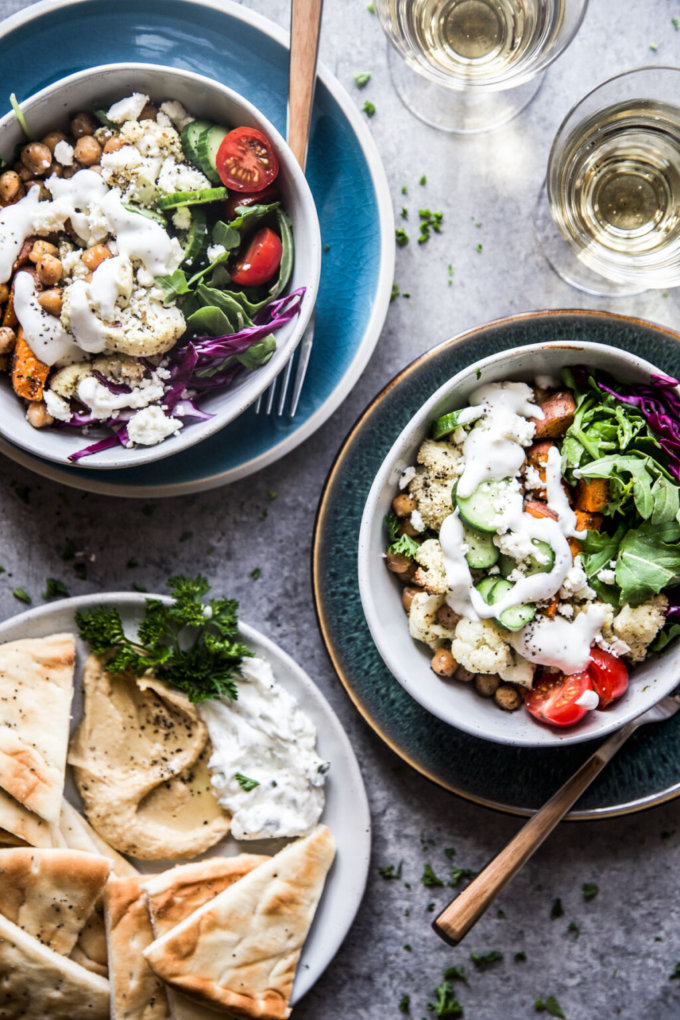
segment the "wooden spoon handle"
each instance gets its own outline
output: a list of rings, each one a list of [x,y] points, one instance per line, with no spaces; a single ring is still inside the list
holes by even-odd
[[[303,170],[305,169],[315,84],[320,30],[323,0],[292,0],[288,124],[288,144]]]
[[[451,945],[457,945],[485,912],[498,895],[529,859],[634,730],[634,724],[627,724],[602,745],[523,827],[509,843],[433,922],[433,928],[442,939]]]

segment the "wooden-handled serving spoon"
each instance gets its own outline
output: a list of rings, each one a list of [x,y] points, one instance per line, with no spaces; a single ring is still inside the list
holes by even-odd
[[[503,889],[519,871],[628,738],[638,727],[647,723],[664,721],[672,717],[680,708],[680,695],[672,695],[665,698],[643,715],[625,725],[601,745],[596,751],[531,819],[523,827],[504,849],[485,867],[466,889],[457,896],[434,921],[432,926],[439,936],[450,945],[457,945],[481,917]]]

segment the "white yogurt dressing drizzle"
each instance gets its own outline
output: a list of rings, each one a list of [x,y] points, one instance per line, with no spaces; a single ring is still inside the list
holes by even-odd
[[[68,179],[52,177],[45,182],[53,201],[39,202],[39,187],[33,187],[24,198],[0,211],[0,282],[7,282],[12,274],[12,268],[25,240],[35,234],[47,234],[63,229],[66,221],[70,221],[78,237],[89,245],[113,234],[118,246],[118,256],[100,264],[89,283],[80,279],[68,287],[71,329],[80,348],[90,353],[99,353],[105,349],[107,331],[101,319],[113,319],[118,296],[130,297],[133,284],[132,260],[140,261],[150,276],[168,275],[180,266],[183,256],[179,240],[170,237],[161,225],[148,217],[124,208],[118,188],[110,189],[98,174],[90,170],[81,170]],[[16,309],[18,319],[34,354],[47,364],[54,364],[62,355],[58,352],[64,340],[55,327],[49,335],[44,329],[42,341],[34,350],[31,337],[35,337],[36,329],[27,329],[21,314],[35,318],[29,298]]]
[[[531,401],[532,391],[525,383],[489,383],[474,392],[470,399],[472,406],[483,405],[484,415],[469,433],[463,446],[465,466],[456,491],[465,498],[484,483],[512,479],[497,506],[497,534],[516,532],[525,540],[546,542],[553,549],[554,561],[551,570],[522,577],[502,599],[490,607],[476,589],[465,556],[467,550],[462,523],[457,510],[444,520],[439,534],[448,586],[447,602],[455,612],[473,620],[497,618],[508,608],[524,603],[547,601],[559,591],[573,562],[567,536],[584,537],[576,528],[576,517],[569,505],[561,483],[560,456],[556,448],[551,449],[546,472],[548,503],[559,519],[533,517],[524,511],[522,493],[516,479],[525,461],[524,449],[516,437],[527,438],[526,417],[541,418],[544,414]],[[601,630],[605,612],[602,607],[589,607],[574,620],[542,618],[507,636],[508,640],[518,652],[531,661],[555,666],[569,673],[582,669],[588,660],[591,644]]]
[[[44,363],[51,366],[57,363],[66,364],[80,359],[82,355],[79,347],[73,342],[73,338],[62,326],[60,320],[44,311],[38,301],[38,295],[33,277],[29,272],[19,272],[16,277],[14,287],[14,310],[22,327],[25,339],[35,356]]]
[[[310,718],[301,710],[293,696],[275,680],[270,664],[265,659],[244,659],[242,664],[243,680],[238,681],[238,700],[216,699],[202,703],[199,711],[209,730],[214,751],[208,763],[218,802],[232,812],[231,833],[237,839],[288,837],[307,834],[317,822],[324,807],[324,781],[329,766],[316,753],[316,730]],[[236,778],[237,773],[260,784],[249,790],[244,790]]]

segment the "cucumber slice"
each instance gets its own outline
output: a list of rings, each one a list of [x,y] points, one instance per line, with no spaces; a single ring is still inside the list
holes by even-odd
[[[498,582],[498,578],[491,576],[486,576],[475,586],[486,603],[489,602],[490,593]]]
[[[192,192],[179,192],[163,196],[158,201],[158,205],[161,210],[173,209],[183,205],[197,205],[206,204],[225,199],[227,195],[227,189],[223,187],[218,187]]]
[[[501,574],[505,578],[507,578],[517,566],[517,561],[512,557],[506,554],[500,554],[498,562]]]
[[[469,548],[465,556],[469,566],[474,569],[486,569],[492,566],[498,561],[500,553],[490,534],[486,534],[464,527],[464,539]]]
[[[460,516],[464,523],[470,527],[479,531],[492,534],[496,532],[495,522],[498,514],[494,504],[512,482],[509,478],[498,481],[483,482],[469,497],[460,498],[454,490],[453,496],[460,511]]]
[[[188,233],[185,244],[185,253],[184,262],[190,266],[194,266],[207,246],[208,233],[207,226],[207,218],[205,210],[200,207],[196,207],[193,213],[191,226]]]
[[[511,607],[502,612],[498,618],[498,622],[507,629],[515,631],[520,629],[533,620],[536,612],[536,607],[530,603],[526,603]]]
[[[502,612],[497,619],[500,624],[510,630],[518,630],[534,618],[536,610],[533,604],[528,603],[510,607]],[[502,600],[515,585],[505,579],[498,579],[488,594],[488,604],[493,605]]]
[[[203,120],[194,120],[188,124],[182,129],[181,136],[181,141],[183,152],[189,162],[200,169],[200,164],[198,152],[198,141],[201,135],[213,126],[209,121]]]
[[[200,168],[210,181],[216,184],[220,184],[221,180],[216,168],[216,161],[217,153],[222,142],[229,132],[227,128],[216,126],[212,126],[203,131],[197,139],[197,155]]]
[[[539,554],[540,558],[533,554],[529,558],[529,563],[526,572],[527,575],[550,571],[554,565],[555,555],[551,546],[547,543],[541,540],[533,540],[533,544]]]
[[[461,412],[462,411],[458,410],[442,416],[433,422],[431,426],[433,440],[439,440],[453,433],[458,426]]]

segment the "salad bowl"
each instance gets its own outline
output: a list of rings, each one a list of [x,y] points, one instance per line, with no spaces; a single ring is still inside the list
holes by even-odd
[[[303,172],[279,132],[246,98],[216,81],[190,71],[143,63],[122,63],[90,68],[61,79],[21,103],[21,110],[34,137],[40,138],[81,110],[91,110],[95,103],[102,109],[134,93],[148,95],[152,101],[177,100],[194,118],[228,126],[254,128],[266,135],[278,158],[281,204],[291,220],[294,243],[294,260],[291,276],[283,295],[300,292],[299,310],[286,321],[285,310],[276,334],[276,349],[266,364],[240,372],[228,388],[208,390],[198,401],[201,417],[187,421],[178,433],[154,445],[127,447],[120,443],[77,462],[89,468],[111,469],[141,466],[170,456],[206,440],[242,414],[264,392],[292,355],[312,314],[319,286],[321,258],[320,230],[314,201]],[[0,436],[31,454],[72,467],[74,454],[105,433],[98,430],[85,442],[81,431],[71,428],[33,428],[26,419],[25,405],[14,393],[7,373],[0,374]],[[16,146],[25,141],[19,121],[13,112],[0,119],[0,154],[10,161]]]
[[[531,382],[539,375],[558,377],[564,367],[585,365],[589,370],[604,372],[622,384],[648,386],[652,377],[664,374],[649,362],[618,348],[586,342],[551,342],[512,348],[471,364],[438,389],[415,415],[399,435],[384,460],[370,488],[361,523],[358,557],[359,588],[363,611],[373,639],[385,664],[402,687],[431,714],[470,735],[504,744],[529,747],[559,747],[603,737],[644,712],[676,687],[680,678],[680,648],[672,643],[632,668],[630,682],[625,694],[602,711],[589,711],[581,722],[564,730],[537,722],[524,708],[513,712],[500,711],[493,700],[480,698],[471,683],[462,683],[436,675],[430,664],[432,654],[426,645],[412,639],[402,603],[403,584],[385,566],[385,524],[403,472],[416,461],[416,454],[429,434],[432,423],[443,415],[467,406],[471,393],[484,384],[511,381]]]

